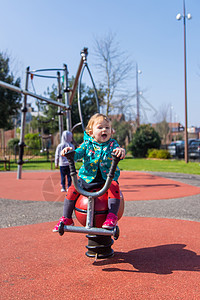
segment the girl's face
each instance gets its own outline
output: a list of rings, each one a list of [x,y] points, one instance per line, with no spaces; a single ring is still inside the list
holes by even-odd
[[[91,129],[89,133],[94,139],[94,140],[98,142],[99,143],[107,142],[111,137],[112,131],[110,122],[109,122],[102,118],[99,118],[94,122],[92,130]]]

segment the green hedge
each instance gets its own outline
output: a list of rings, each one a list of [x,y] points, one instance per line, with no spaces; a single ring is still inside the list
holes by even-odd
[[[150,158],[165,159],[170,159],[171,157],[171,156],[168,150],[160,149],[149,149],[148,152],[147,157]]]

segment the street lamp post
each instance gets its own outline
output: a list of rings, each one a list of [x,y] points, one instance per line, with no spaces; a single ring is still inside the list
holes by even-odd
[[[188,128],[187,121],[187,72],[186,55],[186,17],[188,20],[191,19],[191,14],[185,14],[185,0],[183,0],[183,15],[182,15],[179,13],[176,17],[177,20],[179,20],[183,19],[184,33],[184,83],[185,101],[185,162],[188,163],[188,135],[187,126]]]
[[[173,135],[172,137],[172,132],[173,124],[172,126],[173,120],[173,116],[172,118],[173,112],[173,107],[171,104],[170,109],[170,139],[169,139],[171,144],[172,140]]]
[[[138,70],[138,65],[136,62],[136,97],[137,113],[137,117],[136,121],[137,129],[140,125],[140,110],[139,95],[138,80],[138,74],[140,74],[143,72],[140,70]]]

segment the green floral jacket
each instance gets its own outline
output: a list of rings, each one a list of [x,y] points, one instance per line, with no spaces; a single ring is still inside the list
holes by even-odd
[[[112,158],[111,154],[115,148],[120,147],[116,140],[110,138],[107,142],[101,143],[96,142],[92,137],[88,135],[84,131],[84,142],[80,146],[80,147],[75,150],[75,155],[74,159],[75,161],[79,159],[83,158],[83,164],[79,171],[79,175],[85,182],[90,183],[96,177],[97,171],[99,166],[103,179],[106,180],[112,163]],[[118,167],[117,167],[113,181],[117,181],[120,175],[120,171]]]

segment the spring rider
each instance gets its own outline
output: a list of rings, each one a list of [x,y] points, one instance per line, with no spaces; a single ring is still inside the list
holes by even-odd
[[[75,213],[76,217],[80,224],[85,227],[77,226],[73,226],[65,225],[62,221],[59,226],[59,234],[62,235],[66,232],[87,233],[86,237],[88,238],[88,245],[85,247],[89,250],[86,253],[87,257],[104,258],[110,257],[114,255],[114,251],[111,247],[114,241],[111,237],[117,240],[119,236],[119,227],[117,226],[111,230],[101,228],[102,225],[106,218],[108,211],[108,201],[106,192],[109,188],[115,173],[116,168],[120,158],[113,154],[112,157],[112,164],[104,186],[99,190],[90,192],[86,191],[79,185],[77,177],[77,173],[75,168],[74,159],[75,151],[69,151],[66,155],[69,162],[70,172],[74,186],[80,195],[76,202],[75,209]],[[122,193],[120,191],[120,206],[118,214],[118,220],[122,217],[124,209],[124,201]]]

